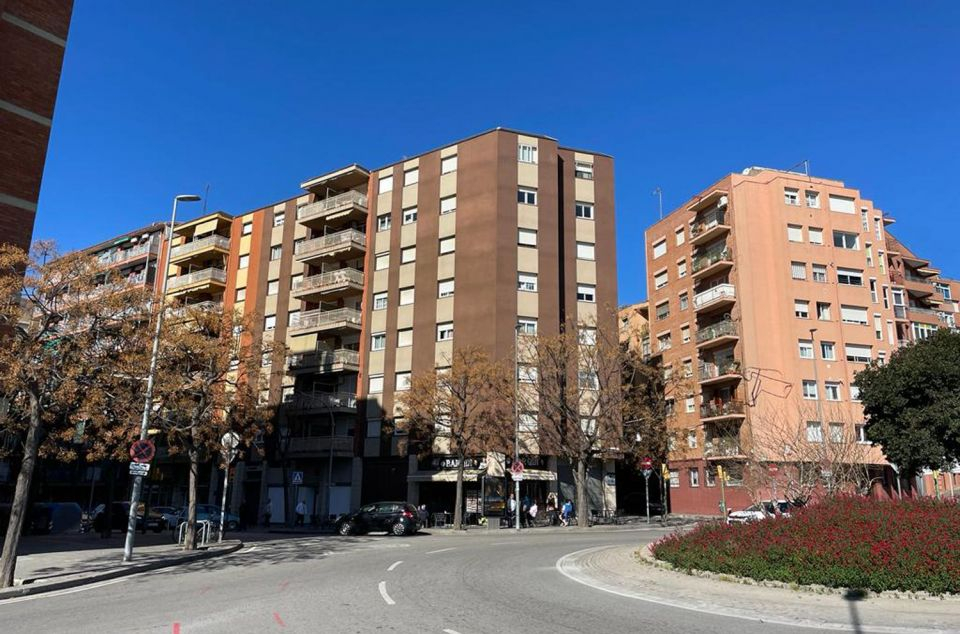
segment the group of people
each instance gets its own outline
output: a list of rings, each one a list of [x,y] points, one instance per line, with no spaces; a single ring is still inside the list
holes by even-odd
[[[568,526],[573,516],[573,503],[568,499],[560,506],[555,492],[547,495],[545,516],[548,525],[557,525]],[[520,506],[519,510],[521,527],[526,528],[536,525],[538,516],[542,518],[538,501],[525,495],[520,501]],[[517,501],[511,493],[507,504],[508,516],[513,524],[518,513]]]

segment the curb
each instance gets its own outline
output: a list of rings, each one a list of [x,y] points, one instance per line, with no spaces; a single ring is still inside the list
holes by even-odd
[[[139,564],[135,563],[93,574],[80,574],[47,583],[40,579],[21,585],[0,590],[0,604],[6,599],[21,597],[86,585],[117,578],[194,562],[234,553],[244,546],[243,542],[238,542],[227,547],[221,548],[212,548],[167,559]]]

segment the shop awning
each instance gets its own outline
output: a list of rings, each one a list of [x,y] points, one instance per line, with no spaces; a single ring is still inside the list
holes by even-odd
[[[456,482],[457,478],[457,470],[442,470],[433,472],[420,472],[413,474],[407,476],[408,482]],[[476,481],[482,472],[479,470],[468,469],[464,471],[464,481]]]
[[[523,473],[523,480],[540,481],[556,481],[557,477],[554,472],[546,470],[530,469],[525,469]]]

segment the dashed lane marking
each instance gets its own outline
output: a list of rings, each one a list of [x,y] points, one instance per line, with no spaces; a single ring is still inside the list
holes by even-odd
[[[445,548],[426,552],[425,554],[434,554],[451,551],[456,549],[453,547],[447,547],[449,548]]]
[[[449,629],[445,629],[442,631],[446,634],[461,634],[455,630]]]
[[[391,572],[397,568],[397,567],[403,563],[402,559],[401,561],[399,561],[395,562],[388,567],[387,572]]]
[[[384,601],[389,605],[395,605],[395,601],[391,598],[387,592],[386,587],[386,581],[379,581],[378,587],[380,594]]]

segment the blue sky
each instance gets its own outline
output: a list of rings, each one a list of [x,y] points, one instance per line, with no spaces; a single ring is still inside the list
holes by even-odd
[[[957,249],[960,208],[953,186],[960,173],[960,3],[815,2],[801,3],[681,3],[482,2],[469,9],[455,2],[126,2],[76,1],[34,236],[57,239],[65,249],[81,247],[167,216],[174,193],[210,191],[208,207],[238,213],[296,194],[300,180],[353,161],[376,167],[498,125],[551,135],[565,145],[607,152],[616,158],[620,302],[644,298],[642,232],[658,215],[654,187],[661,186],[667,211],[728,172],[755,165],[785,168],[809,158],[815,175],[842,179],[896,217],[895,234],[915,251],[933,260],[949,276],[960,277]]]

